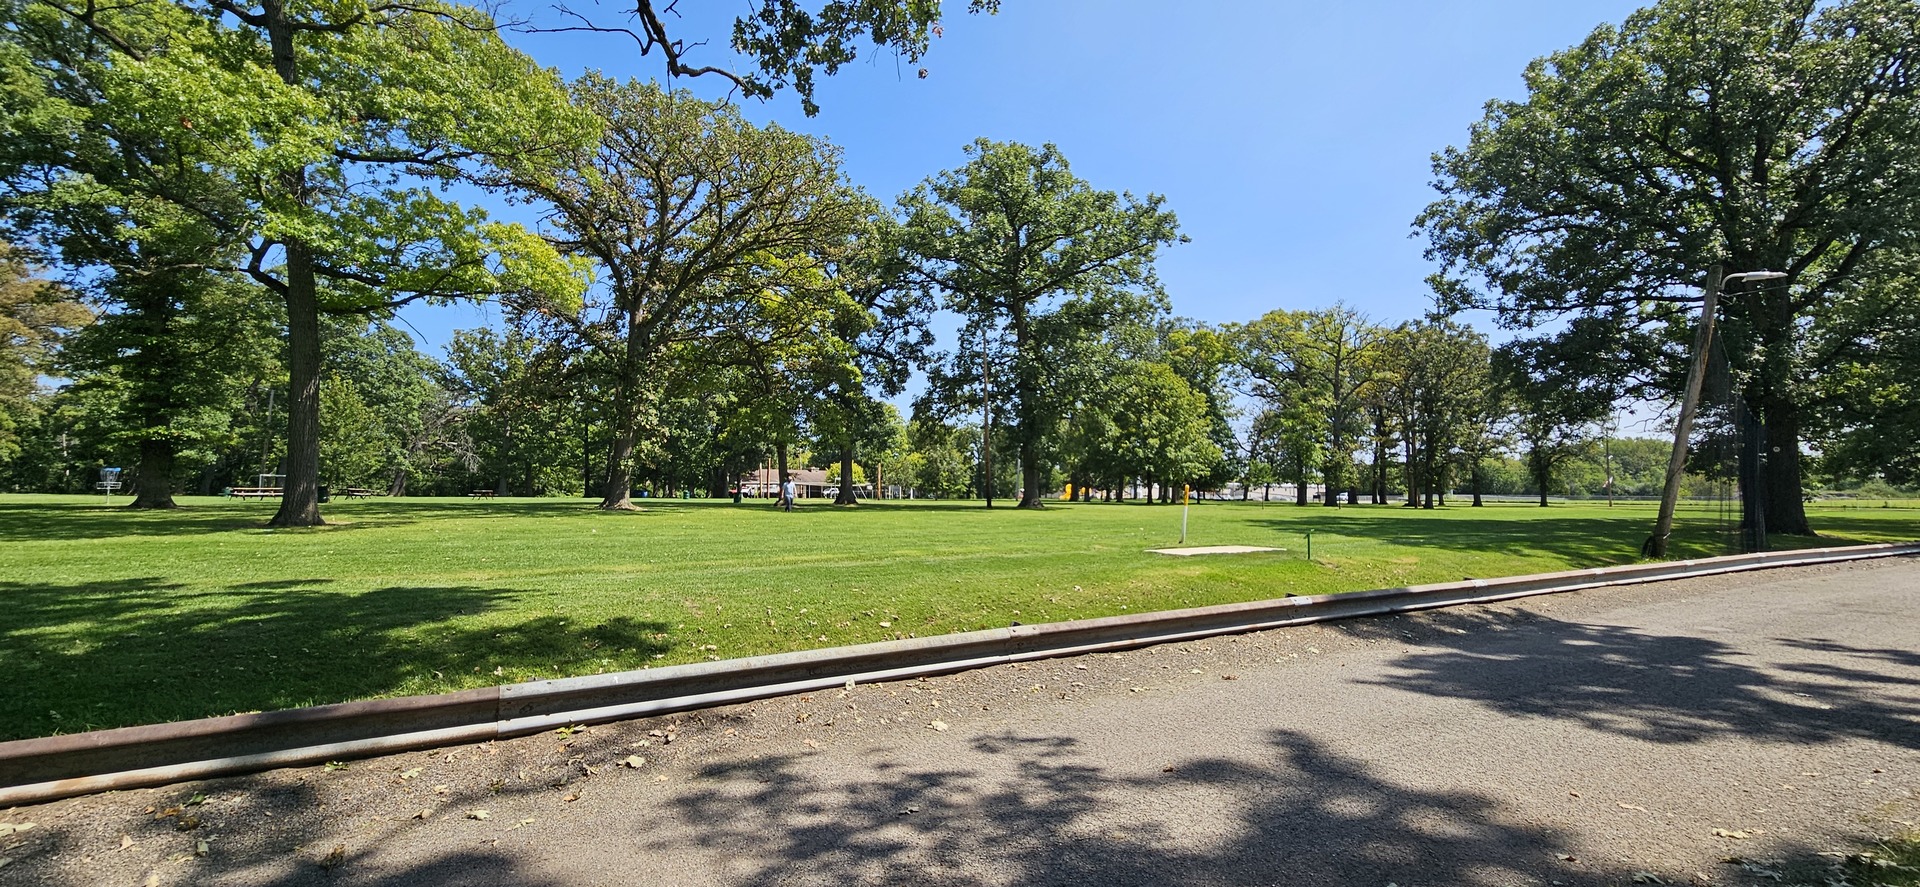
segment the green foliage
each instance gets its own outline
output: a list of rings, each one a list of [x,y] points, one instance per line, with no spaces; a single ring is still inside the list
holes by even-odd
[[[1309,311],[1277,310],[1228,331],[1240,371],[1250,380],[1253,396],[1266,403],[1270,421],[1279,423],[1275,440],[1292,455],[1297,471],[1291,478],[1305,488],[1307,466],[1318,459],[1321,479],[1328,489],[1327,505],[1334,504],[1334,493],[1355,485],[1354,451],[1365,423],[1365,405],[1377,378],[1376,354],[1383,331],[1356,310],[1337,303],[1333,308]]]
[[[913,485],[930,497],[946,499],[962,498],[976,494],[978,487],[977,463],[980,455],[980,429],[976,427],[954,427],[926,418],[916,418],[909,427],[909,435],[914,454],[918,457],[914,467]]]
[[[615,437],[603,507],[627,508],[636,454],[649,441],[663,441],[662,409],[675,366],[743,361],[756,352],[803,341],[820,358],[837,313],[855,309],[842,290],[827,284],[818,251],[841,241],[859,225],[863,207],[842,184],[837,150],[815,139],[774,127],[754,127],[733,108],[636,82],[621,83],[590,73],[572,86],[573,102],[605,125],[602,143],[563,151],[561,163],[512,168],[513,183],[551,203],[563,247],[598,264],[608,284],[569,331],[574,347],[605,355],[593,365],[611,396],[609,421]]]
[[[1087,341],[1127,325],[1144,325],[1160,307],[1152,262],[1160,247],[1181,240],[1174,215],[1162,208],[1163,198],[1096,190],[1074,175],[1057,148],[995,142],[982,138],[967,147],[968,164],[932,177],[899,200],[906,219],[902,245],[919,260],[922,279],[945,295],[947,308],[965,318],[961,349],[929,373],[929,402],[942,402],[950,412],[966,401],[966,387],[995,372],[994,395],[1024,472],[1022,507],[1037,507],[1044,492],[1059,424],[1074,397],[1072,379],[1086,370]],[[971,344],[985,339],[989,344],[977,352]]]
[[[1576,375],[1609,372],[1607,384],[1618,389],[1638,380],[1671,397],[1680,390],[1691,318],[1680,311],[1711,268],[1785,271],[1788,280],[1736,288],[1721,303],[1730,356],[1743,381],[1745,399],[1768,425],[1771,452],[1767,523],[1774,532],[1804,533],[1799,461],[1808,384],[1826,365],[1806,358],[1821,303],[1849,287],[1880,253],[1910,244],[1920,232],[1920,165],[1907,147],[1920,140],[1920,84],[1911,75],[1920,42],[1920,8],[1905,0],[1810,3],[1793,0],[1664,0],[1527,67],[1525,101],[1492,101],[1465,148],[1449,148],[1433,160],[1441,196],[1417,220],[1444,271],[1433,279],[1443,310],[1490,307],[1506,325],[1533,328],[1566,315],[1606,327],[1607,352],[1624,359],[1592,361],[1595,349],[1569,346],[1555,351]]]
[[[1221,457],[1219,448],[1210,438],[1209,401],[1166,364],[1137,362],[1125,366],[1109,388],[1099,408],[1105,415],[1102,439],[1095,444],[1094,464],[1104,469],[1098,475],[1116,487],[1126,479],[1138,477],[1175,487],[1196,480]]]
[[[320,456],[321,479],[337,488],[374,484],[394,443],[374,411],[361,396],[354,383],[339,375],[322,379],[320,393],[323,420]]]
[[[68,290],[40,277],[16,250],[0,242],[0,467],[20,454],[19,436],[38,419],[38,377],[50,370],[50,360],[63,337],[91,322],[93,314]]]
[[[1404,468],[1409,504],[1421,503],[1429,508],[1452,487],[1452,467],[1462,461],[1471,480],[1479,481],[1481,464],[1499,443],[1494,424],[1506,415],[1492,378],[1491,353],[1484,336],[1454,322],[1442,320],[1406,322],[1383,336],[1374,358],[1375,380],[1363,400],[1377,400],[1385,423],[1375,430],[1396,434],[1405,448]]]

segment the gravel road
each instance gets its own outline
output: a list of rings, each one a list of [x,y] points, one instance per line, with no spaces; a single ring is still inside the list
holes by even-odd
[[[1392,618],[1360,620],[818,693],[507,741],[68,800],[0,812],[0,885],[956,885],[1399,885],[1777,884],[1814,881],[1834,857],[1920,820],[1920,561],[1895,559],[1601,590]]]

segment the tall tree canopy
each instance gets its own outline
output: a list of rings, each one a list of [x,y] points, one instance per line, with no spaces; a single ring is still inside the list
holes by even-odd
[[[510,294],[563,301],[579,292],[570,270],[540,238],[448,200],[435,184],[466,173],[481,159],[512,155],[523,164],[555,144],[592,138],[591,120],[569,109],[556,77],[502,42],[489,16],[471,7],[442,3],[215,2],[200,7],[154,0],[106,7],[53,0],[8,0],[3,10],[10,38],[0,60],[9,75],[0,174],[6,178],[8,218],[61,249],[70,264],[113,264],[97,246],[164,234],[175,246],[169,269],[226,268],[244,272],[285,301],[290,385],[286,491],[274,524],[318,525],[320,314],[324,310],[365,310],[410,301]],[[197,240],[205,244],[196,254],[178,245]]]
[[[1721,300],[1723,325],[1748,401],[1765,421],[1773,458],[1765,487],[1766,523],[1771,532],[1810,534],[1802,502],[1801,439],[1810,366],[1805,353],[1814,309],[1893,248],[1920,235],[1920,134],[1920,5],[1907,0],[1665,0],[1527,67],[1525,100],[1491,102],[1465,148],[1450,148],[1434,158],[1440,197],[1417,219],[1444,270],[1433,279],[1443,309],[1492,308],[1505,326],[1532,327],[1572,313],[1666,344],[1667,371],[1657,374],[1670,395],[1682,377],[1687,311],[1709,269],[1785,271],[1787,280],[1740,287]],[[1583,355],[1569,347],[1551,358],[1571,363]]]
[[[971,335],[1006,339],[1011,378],[995,381],[1012,409],[1009,431],[1020,453],[1023,492],[1019,507],[1039,508],[1050,466],[1047,450],[1065,405],[1060,389],[1073,364],[1061,359],[1084,337],[1129,323],[1140,324],[1157,311],[1160,301],[1152,263],[1161,246],[1182,240],[1174,214],[1162,208],[1163,197],[1097,190],[1074,175],[1057,147],[995,142],[982,138],[967,147],[968,164],[931,178],[900,199],[906,218],[904,244],[920,261],[923,279],[947,296],[947,307],[966,318]]]
[[[861,221],[860,207],[840,176],[837,150],[822,141],[773,126],[756,127],[731,107],[639,82],[619,82],[590,73],[573,86],[574,102],[603,121],[606,133],[598,144],[568,151],[561,165],[516,169],[517,184],[550,202],[561,248],[596,262],[606,281],[576,331],[584,345],[607,354],[615,440],[602,508],[629,509],[635,448],[658,427],[658,411],[671,370],[687,349],[720,343],[786,342],[827,326],[834,312],[854,308],[842,290],[824,284],[817,249],[842,239]]]

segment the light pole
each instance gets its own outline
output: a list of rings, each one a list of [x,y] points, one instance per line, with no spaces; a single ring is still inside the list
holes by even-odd
[[[1709,270],[1700,317],[1693,348],[1693,358],[1675,430],[1675,440],[1665,480],[1662,499],[1654,532],[1643,546],[1643,554],[1652,557],[1665,557],[1685,463],[1691,426],[1704,380],[1716,317],[1718,298],[1723,287],[1730,283],[1783,279],[1789,276],[1783,272],[1762,270],[1722,275],[1722,267],[1716,264]]]

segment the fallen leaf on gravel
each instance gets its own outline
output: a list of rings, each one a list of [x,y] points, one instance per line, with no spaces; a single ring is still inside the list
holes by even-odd
[[[907,815],[918,812],[921,808],[917,806],[910,805],[901,810],[900,811],[900,815]]]
[[[441,785],[437,785],[433,788],[436,794],[447,794],[450,790],[450,786],[443,784]]]
[[[928,727],[939,732],[944,732],[949,729],[948,725],[943,721],[935,720],[928,724]]]
[[[325,763],[324,770],[328,772],[334,772],[348,769],[349,765],[346,763],[338,761],[330,761]]]
[[[160,879],[158,873],[150,873],[145,882],[145,887],[159,887],[160,883]]]
[[[1646,883],[1660,885],[1666,884],[1665,881],[1657,876],[1647,872],[1639,872],[1634,874],[1632,879],[1633,883]]]
[[[466,815],[466,818],[479,821],[485,821],[491,818],[489,811],[482,809],[470,810]]]
[[[579,800],[581,796],[576,793],[571,793],[563,797],[563,802],[571,803]]]
[[[1580,793],[1577,791],[1570,790],[1568,794],[1572,797],[1581,797]]]
[[[0,837],[21,833],[34,828],[37,824],[30,822],[25,823],[5,824],[0,824]]]
[[[1073,666],[1077,670],[1089,670],[1089,666],[1085,664],[1077,664]]]
[[[1623,809],[1633,810],[1643,812],[1647,812],[1647,808],[1639,805],[1623,802],[1619,802],[1618,806]]]
[[[399,776],[400,780],[409,780],[420,775],[423,768],[419,767],[413,767],[401,772]]]
[[[427,808],[421,810],[413,815],[411,818],[424,821],[430,819],[433,812],[431,808]]]
[[[203,857],[209,854],[209,843],[205,840],[201,840],[196,843],[194,855]]]
[[[804,740],[804,744],[813,749],[818,749],[819,745],[817,741],[810,739]]]
[[[123,850],[133,847],[135,843],[130,835],[123,835],[120,842],[118,849]]]
[[[336,844],[328,854],[316,863],[323,869],[330,871],[342,865],[346,858],[346,848],[344,844]]]
[[[526,818],[509,827],[505,830],[511,831],[536,822],[536,818]]]
[[[639,769],[646,763],[645,759],[635,755],[631,755],[620,762],[622,766],[632,769]]]
[[[1220,676],[1222,680],[1233,681],[1238,680],[1238,676],[1234,674],[1224,674]]]
[[[1575,856],[1568,854],[1563,854],[1558,857],[1561,861],[1572,862],[1577,862],[1578,860]]]
[[[1719,837],[1738,839],[1745,839],[1751,836],[1748,832],[1740,830],[1731,830],[1716,828],[1711,831],[1714,836]]]
[[[10,864],[14,861],[13,858],[7,857],[0,857],[0,868],[3,868]]]

